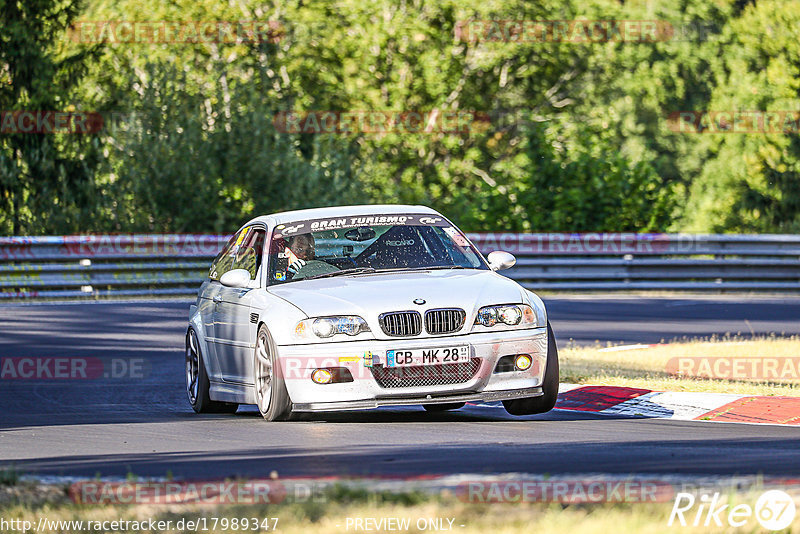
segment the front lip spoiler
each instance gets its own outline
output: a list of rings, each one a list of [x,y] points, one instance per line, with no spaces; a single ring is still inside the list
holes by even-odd
[[[488,402],[543,396],[542,387],[521,389],[497,391],[490,391],[458,395],[447,395],[407,397],[385,398],[337,402],[294,404],[292,410],[296,412],[311,412],[357,410],[372,409],[382,406],[397,406],[431,404],[438,404],[481,401]]]

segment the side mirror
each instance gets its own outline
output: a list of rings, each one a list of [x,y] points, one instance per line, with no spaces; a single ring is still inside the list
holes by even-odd
[[[239,288],[248,288],[251,280],[249,272],[245,269],[233,269],[223,274],[220,278],[220,283],[226,287]]]
[[[487,257],[490,268],[494,271],[504,270],[513,267],[516,262],[516,258],[510,253],[502,251],[492,251]]]

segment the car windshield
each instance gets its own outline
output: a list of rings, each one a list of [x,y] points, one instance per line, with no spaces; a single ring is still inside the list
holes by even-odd
[[[301,221],[275,227],[270,245],[269,270],[270,284],[280,284],[295,281],[351,274],[362,274],[400,270],[451,269],[489,269],[485,262],[463,233],[445,219],[428,215],[406,215],[350,217]]]

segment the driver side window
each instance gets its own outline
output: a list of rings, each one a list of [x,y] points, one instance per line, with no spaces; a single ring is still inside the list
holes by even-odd
[[[218,281],[222,275],[232,269],[233,260],[232,260],[235,249],[238,248],[238,244],[243,237],[244,232],[248,229],[243,229],[232,237],[215,259],[209,271],[209,277],[211,280]]]
[[[236,254],[234,258],[233,269],[246,269],[250,274],[251,281],[256,279],[262,262],[265,236],[265,230],[257,228],[252,228],[245,237],[242,246]]]
[[[214,261],[211,267],[209,275],[210,279],[218,281],[223,274],[234,269],[246,269],[250,274],[251,279],[256,279],[262,261],[265,233],[263,229],[250,226],[243,229],[234,236]]]

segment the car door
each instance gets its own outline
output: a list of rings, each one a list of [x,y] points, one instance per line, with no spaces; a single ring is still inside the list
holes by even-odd
[[[239,244],[239,239],[244,236],[242,232],[237,232],[228,242],[212,263],[209,273],[209,278],[203,284],[199,293],[198,310],[203,326],[206,342],[206,349],[205,360],[207,373],[211,381],[220,382],[222,378],[217,356],[217,331],[215,323],[217,307],[221,298],[219,294],[223,287],[219,281],[219,277],[232,268],[232,260],[231,251]]]
[[[220,284],[209,279],[203,282],[198,293],[197,310],[200,319],[202,331],[207,344],[204,353],[207,373],[211,380],[221,380],[219,371],[216,367],[213,352],[215,348],[213,341],[214,335],[214,310],[216,305],[214,298],[218,292]]]
[[[252,288],[231,288],[220,285],[220,289],[215,298],[214,327],[215,331],[216,359],[223,381],[240,384],[253,384],[253,353],[255,345],[257,322],[252,321],[251,312],[252,301],[261,284],[261,275],[266,229],[260,226],[251,226],[243,230],[239,246],[231,251],[231,269],[245,269],[250,273]]]

